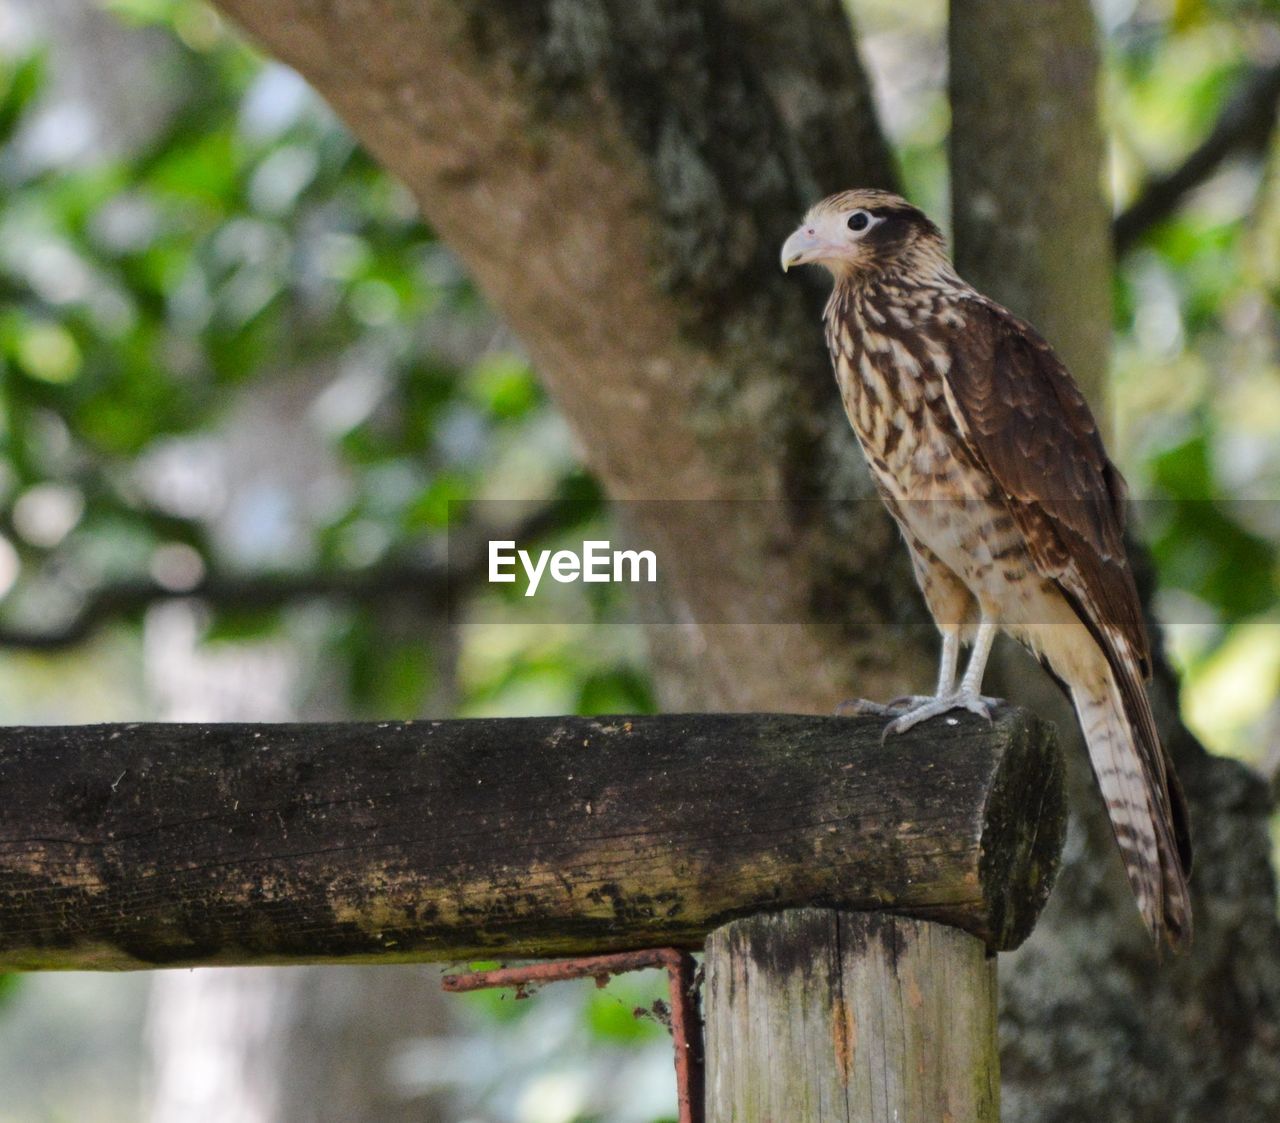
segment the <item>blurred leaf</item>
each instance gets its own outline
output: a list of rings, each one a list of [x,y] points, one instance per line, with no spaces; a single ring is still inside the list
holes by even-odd
[[[536,997],[517,998],[514,990],[507,988],[496,988],[470,992],[460,997],[471,1015],[486,1022],[501,1024],[508,1024],[520,1021],[533,1012],[533,1003]]]
[[[204,643],[210,644],[225,643],[242,643],[272,638],[281,628],[281,611],[252,608],[239,610],[222,606],[213,616],[202,638]]]
[[[655,1002],[666,1003],[668,990],[665,973],[645,971],[613,977],[605,988],[592,990],[587,1001],[587,1023],[593,1035],[603,1040],[624,1043],[655,1039],[666,1035],[667,1029],[651,1014]]]
[[[230,129],[225,127],[214,132],[193,139],[186,145],[169,149],[151,167],[145,182],[148,187],[178,199],[204,203],[217,212],[225,211],[229,202],[238,198],[242,171]]]
[[[530,365],[519,356],[509,353],[493,353],[480,360],[470,373],[470,380],[479,404],[495,417],[509,419],[522,417],[542,399]]]
[[[19,328],[13,354],[18,364],[28,375],[41,381],[52,383],[66,383],[75,379],[81,370],[81,355],[73,337],[62,325],[48,321],[28,323]]]
[[[1176,447],[1166,451],[1152,461],[1152,477],[1172,502],[1157,505],[1161,528],[1150,544],[1158,562],[1162,584],[1185,589],[1220,610],[1226,623],[1235,623],[1277,604],[1275,546],[1237,523],[1215,498],[1206,434],[1202,431]]]
[[[652,713],[658,710],[648,677],[629,667],[618,667],[589,675],[583,682],[579,693],[576,712],[583,715],[630,713]]]
[[[0,58],[0,146],[8,143],[40,90],[44,81],[44,54],[36,53],[14,60]]]

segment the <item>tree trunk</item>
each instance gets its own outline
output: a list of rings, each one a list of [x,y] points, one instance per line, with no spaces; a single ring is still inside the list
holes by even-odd
[[[1007,0],[952,0],[949,28],[950,157],[955,259],[960,275],[1034,324],[1057,350],[1103,419],[1111,332],[1111,240],[1109,208],[1102,191],[1104,146],[1097,110],[1098,64],[1097,28],[1088,0],[1063,0],[1050,4],[1021,4]]]
[[[753,499],[716,510],[694,502],[637,528],[667,562],[676,602],[663,608],[678,625],[653,628],[656,669],[667,705],[827,712],[855,686],[880,696],[930,682],[934,646],[897,539],[875,501],[836,400],[818,324],[820,282],[783,282],[776,269],[777,244],[816,195],[857,184],[889,184],[894,177],[838,0],[786,5],[779,0],[567,0],[503,6],[490,0],[220,2],[271,51],[304,72],[374,153],[415,192],[427,216],[524,341],[593,467],[615,499]],[[1007,1118],[1264,1119],[1280,1104],[1280,942],[1266,857],[1264,793],[1238,766],[1207,758],[1172,720],[1171,696],[1161,696],[1166,729],[1193,802],[1200,854],[1195,881],[1199,936],[1191,959],[1157,969],[1142,941],[1110,839],[1093,813],[1076,826],[1076,859],[1057,895],[1058,923],[1030,943],[1007,978]],[[1092,30],[1085,0],[1043,6],[1004,0],[957,0],[953,16],[954,144],[961,265],[973,281],[1035,318],[1095,395],[1105,366],[1108,279],[1102,242]],[[1097,801],[1081,781],[1079,807]]]
[[[326,967],[244,968],[155,973],[147,1032],[152,1056],[145,1105],[150,1123],[444,1123],[458,1117],[443,1094],[416,1095],[396,1085],[393,1068],[410,1042],[459,1032],[456,1010],[440,989],[438,975],[421,967]]]
[[[636,506],[637,536],[658,553],[674,598],[654,650],[680,670],[662,677],[670,707],[828,711],[856,686],[876,697],[928,678],[932,644],[904,557],[885,516],[873,494],[835,393],[818,319],[822,298],[819,278],[783,278],[777,248],[814,196],[852,183],[889,184],[895,178],[839,0],[791,6],[778,0],[507,5],[453,0],[318,6],[298,0],[269,5],[230,0],[221,5],[328,97],[378,158],[414,191],[426,215],[526,345],[591,465],[615,500],[747,500],[751,502],[694,503]],[[862,542],[884,563],[864,570],[851,542]],[[877,638],[907,624],[908,640],[890,649]]]

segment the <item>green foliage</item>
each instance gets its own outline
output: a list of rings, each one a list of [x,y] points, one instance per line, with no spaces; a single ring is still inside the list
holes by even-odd
[[[41,87],[43,76],[43,58],[37,54],[18,59],[5,59],[0,65],[0,144],[9,144],[17,127]]]
[[[1183,669],[1185,711],[1199,733],[1217,748],[1256,756],[1259,728],[1275,696],[1252,671],[1280,654],[1280,569],[1277,548],[1280,538],[1280,366],[1274,345],[1278,275],[1263,246],[1274,247],[1279,213],[1269,202],[1275,170],[1253,157],[1230,163],[1119,264],[1116,293],[1117,367],[1114,388],[1121,458],[1139,502],[1136,519],[1156,558],[1169,648]],[[1213,127],[1252,61],[1247,45],[1274,20],[1274,5],[1200,2],[1179,4],[1171,22],[1153,25],[1140,9],[1111,35],[1108,109],[1114,136],[1115,176],[1123,192],[1138,192],[1145,176],[1174,166]],[[1238,685],[1250,682],[1250,701],[1241,704]]]
[[[1151,480],[1170,500],[1149,504],[1152,524],[1145,527],[1165,585],[1193,592],[1218,609],[1227,627],[1274,607],[1280,600],[1280,590],[1275,579],[1275,545],[1232,518],[1230,508],[1218,495],[1209,457],[1209,434],[1202,430],[1181,444],[1162,450],[1150,464]]]
[[[261,62],[227,36],[209,10],[185,0],[123,0],[114,6],[124,17],[168,34],[178,86],[159,132],[125,158],[49,166],[23,156],[22,131],[38,110],[43,69],[39,55],[0,63],[0,459],[0,546],[15,548],[21,571],[0,603],[0,622],[58,624],[116,581],[146,581],[175,544],[195,550],[201,572],[216,575],[356,574],[445,552],[451,505],[511,486],[550,498],[581,488],[581,476],[562,451],[549,460],[534,488],[518,463],[523,446],[544,439],[550,410],[526,360],[507,342],[447,252],[421,222],[409,194],[378,170],[331,113],[288,70]],[[448,622],[425,605],[374,593],[331,603],[320,629],[298,623],[297,602],[213,600],[204,637],[207,644],[244,643],[300,634],[344,680],[346,697],[359,713],[411,717],[452,700],[431,636],[465,620],[466,599],[453,598]],[[274,512],[255,510],[243,495],[178,497],[155,479],[157,464],[225,447],[246,416],[281,394],[301,402],[301,417],[271,406],[276,425],[304,427],[324,482],[279,483]],[[652,705],[632,651],[616,667],[569,660],[543,703]],[[513,690],[527,704],[556,655],[513,659],[464,706]],[[599,501],[590,485],[582,503],[563,508],[566,527],[597,512]],[[617,613],[616,596],[587,605],[587,621]],[[256,524],[247,544],[226,529],[239,519]]]

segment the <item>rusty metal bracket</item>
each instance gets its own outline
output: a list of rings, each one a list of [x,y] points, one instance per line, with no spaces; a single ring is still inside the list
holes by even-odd
[[[605,986],[612,975],[644,969],[662,967],[667,971],[670,1003],[670,1028],[674,1039],[679,1123],[704,1123],[704,1080],[701,1018],[699,1014],[694,960],[689,953],[673,948],[658,948],[638,951],[547,961],[515,967],[443,976],[442,985],[445,992],[460,993],[489,988],[514,987],[518,997],[527,997],[529,987],[535,984],[593,977],[599,987]]]

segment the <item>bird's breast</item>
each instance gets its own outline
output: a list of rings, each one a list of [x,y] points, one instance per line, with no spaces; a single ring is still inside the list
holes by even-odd
[[[962,483],[957,476],[959,434],[955,432],[945,400],[944,383],[950,355],[941,342],[922,337],[886,314],[880,323],[832,321],[827,329],[837,381],[845,410],[874,473],[895,497],[923,499],[943,488],[951,496]]]
[[[837,380],[848,417],[882,491],[891,499],[890,508],[910,542],[920,542],[984,604],[1002,603],[1018,633],[1026,632],[1024,617],[1035,618],[1044,591],[1019,532],[992,477],[974,461],[950,411],[944,391],[950,353],[938,338],[923,331],[910,332],[885,313],[879,322],[829,320],[828,333]],[[1022,593],[1010,594],[1015,587],[1025,593],[1026,611],[1022,611]]]

